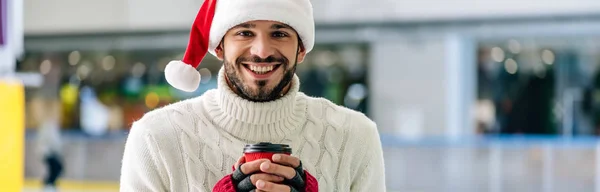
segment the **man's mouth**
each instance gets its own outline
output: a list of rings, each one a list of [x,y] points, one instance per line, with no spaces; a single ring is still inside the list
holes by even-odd
[[[257,65],[243,64],[244,67],[255,73],[260,75],[269,73],[269,72],[277,70],[281,65],[282,64],[268,65]]]

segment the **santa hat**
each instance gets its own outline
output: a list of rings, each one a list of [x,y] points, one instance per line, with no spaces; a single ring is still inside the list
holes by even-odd
[[[195,91],[199,85],[200,81],[200,75],[196,68],[198,67],[200,63],[208,52],[216,56],[215,50],[218,46],[226,32],[231,28],[239,24],[250,21],[259,20],[266,20],[280,22],[288,25],[295,29],[303,43],[307,53],[311,51],[314,45],[314,37],[315,31],[312,7],[310,0],[205,0],[200,9],[196,17],[191,29],[188,45],[182,60],[172,61],[168,63],[165,69],[165,78],[169,84],[178,89],[189,92]]]

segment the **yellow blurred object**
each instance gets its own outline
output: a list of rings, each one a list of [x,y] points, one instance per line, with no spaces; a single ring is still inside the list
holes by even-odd
[[[24,89],[22,83],[14,81],[0,80],[0,110],[0,121],[2,124],[0,131],[0,170],[2,170],[2,174],[0,174],[0,186],[2,186],[2,191],[13,192],[18,192],[22,191],[24,174],[23,172],[24,168],[23,164],[24,160]]]
[[[60,99],[62,103],[61,110],[62,108],[61,115],[61,126],[64,127],[73,127],[75,123],[74,121],[75,117],[74,116],[78,100],[79,92],[79,88],[75,85],[68,83],[70,84],[63,85],[60,89]]]
[[[78,95],[78,87],[71,84],[67,84],[63,86],[60,91],[60,95],[61,99],[69,108],[76,104]]]
[[[147,107],[151,109],[155,108],[159,104],[160,100],[159,96],[155,93],[153,92],[151,92],[147,94],[145,98],[145,103]]]
[[[119,190],[119,183],[112,181],[95,181],[97,180],[92,181],[72,180],[62,179],[57,182],[57,189],[60,191],[82,191],[113,192],[111,191],[118,192]],[[38,191],[44,187],[42,180],[29,178],[24,180],[24,191]]]

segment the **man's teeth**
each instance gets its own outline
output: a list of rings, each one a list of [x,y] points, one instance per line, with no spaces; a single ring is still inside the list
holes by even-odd
[[[251,65],[249,66],[252,71],[258,74],[263,74],[271,71],[272,69],[273,71],[274,66],[270,65],[271,66],[257,66]]]

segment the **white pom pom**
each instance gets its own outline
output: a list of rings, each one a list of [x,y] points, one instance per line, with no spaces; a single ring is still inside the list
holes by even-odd
[[[174,87],[183,91],[190,92],[194,91],[198,88],[201,78],[200,73],[193,67],[181,61],[170,61],[166,66],[164,71],[165,73],[165,77],[168,83]]]

